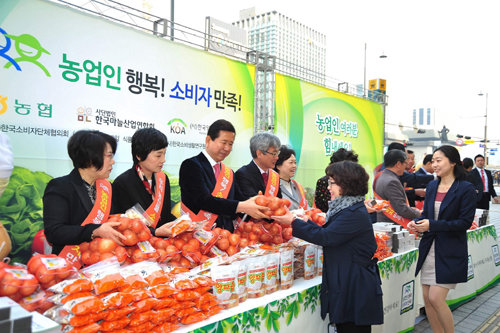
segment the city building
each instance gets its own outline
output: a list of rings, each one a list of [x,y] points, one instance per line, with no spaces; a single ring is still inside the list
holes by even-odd
[[[272,56],[276,57],[276,71],[322,85],[325,85],[326,52],[326,35],[280,13],[273,11],[257,15],[255,7],[240,11],[240,20],[232,24],[247,31],[247,44],[250,49],[266,53]]]
[[[435,110],[431,108],[421,108],[423,107],[419,108],[413,109],[412,118],[412,124],[416,127],[424,129],[431,129],[435,127]]]

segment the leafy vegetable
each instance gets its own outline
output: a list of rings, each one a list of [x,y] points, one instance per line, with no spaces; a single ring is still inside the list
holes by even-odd
[[[47,183],[53,178],[46,173],[37,171],[35,172],[25,168],[15,166],[8,185],[0,199],[0,218],[10,237],[12,242],[12,248],[10,256],[13,261],[22,263],[26,263],[31,256],[32,241],[36,233],[43,228],[43,206],[42,199]]]

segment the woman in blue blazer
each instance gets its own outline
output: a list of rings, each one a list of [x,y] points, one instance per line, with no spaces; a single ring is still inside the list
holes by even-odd
[[[421,280],[427,317],[434,332],[454,332],[453,315],[445,301],[450,288],[454,290],[456,283],[467,282],[468,255],[467,242],[467,231],[471,226],[475,212],[476,196],[474,186],[469,182],[465,181],[465,170],[462,166],[459,153],[456,148],[446,145],[437,149],[433,154],[432,165],[438,178],[427,185],[423,212],[420,218],[410,222],[407,226],[409,230],[423,233],[419,248],[419,254],[415,276],[421,271]]]
[[[381,283],[376,261],[373,257],[377,247],[372,225],[364,203],[364,198],[368,190],[368,175],[361,165],[350,161],[343,161],[329,165],[326,171],[329,180],[328,187],[334,199],[329,204],[325,225],[321,227],[310,220],[306,222],[293,216],[289,211],[283,216],[272,216],[278,222],[292,225],[294,236],[315,244],[323,246],[324,256],[323,271],[321,293],[321,315],[324,320],[327,313],[331,323],[335,323],[338,332],[371,332],[371,325],[383,324],[383,311]]]

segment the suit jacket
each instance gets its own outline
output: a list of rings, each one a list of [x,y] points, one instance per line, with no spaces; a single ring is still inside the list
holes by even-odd
[[[63,249],[65,245],[76,245],[81,243],[90,241],[92,232],[100,226],[92,223],[85,226],[80,226],[92,210],[93,206],[83,181],[77,169],[73,169],[68,175],[50,180],[46,187],[43,198],[43,212],[44,232],[48,242],[52,244],[52,254],[58,254]]]
[[[242,167],[236,171],[235,175],[236,189],[236,199],[242,201],[246,200],[258,194],[260,190],[264,195],[266,188],[264,180],[260,171],[258,167],[253,160],[250,163]],[[282,196],[279,189],[277,196],[281,198]]]
[[[416,188],[424,188],[430,181],[434,180],[434,175],[426,175],[428,174],[423,175],[419,173],[410,173],[406,171],[404,171],[403,175],[399,177],[401,182],[404,186]]]
[[[292,205],[288,208],[291,210],[298,209],[300,205],[302,198],[299,188],[296,186],[294,182],[290,181],[290,184],[292,192],[291,194],[289,191],[284,185],[286,181],[280,179],[280,190],[283,198],[290,200],[291,204]]]
[[[357,325],[371,325],[383,323],[383,312],[381,283],[376,260],[371,260],[377,248],[371,221],[363,202],[359,202],[344,209],[329,218],[322,228],[311,221],[304,222],[298,219],[292,222],[293,236],[300,238],[323,247],[323,253],[324,259],[321,292],[321,315],[323,319],[329,314],[330,322],[337,323],[353,322]]]
[[[439,179],[430,183],[427,187],[423,213],[417,220],[424,219],[429,219],[430,227],[428,231],[424,233],[419,245],[419,255],[415,275],[417,275],[421,268],[433,242],[435,243],[435,261],[436,283],[458,283],[467,281],[468,254],[467,243],[467,231],[472,224],[474,217],[476,207],[475,190],[472,184],[466,181],[456,179],[448,191],[441,204],[437,220],[433,217],[435,216],[434,203],[439,183]]]
[[[132,168],[124,172],[115,179],[113,183],[113,198],[112,213],[124,213],[124,212],[138,203],[145,211],[152,204],[153,200],[152,196],[146,189],[142,181],[138,175],[134,166]],[[160,220],[158,221],[157,228],[168,222],[175,220],[176,218],[171,212],[171,198],[170,185],[168,176],[166,176],[164,197]]]
[[[188,208],[196,214],[201,210],[211,212],[219,215],[216,221],[217,226],[232,231],[234,230],[232,221],[236,216],[236,211],[239,201],[235,200],[235,189],[236,187],[234,179],[227,199],[218,198],[211,195],[216,184],[216,179],[212,166],[203,153],[200,154],[191,158],[184,160],[181,165],[179,173],[179,182],[181,190],[181,200]]]
[[[421,214],[416,210],[407,205],[405,191],[399,177],[395,173],[385,168],[374,185],[374,190],[382,199],[390,201],[390,203],[396,213],[405,218],[413,219],[418,217]],[[377,215],[377,221],[382,222],[393,222],[380,211]]]
[[[477,168],[473,168],[471,171],[471,178],[473,181],[473,183],[478,191],[479,195],[480,194],[484,192],[487,192],[489,197],[488,200],[492,197],[496,197],[497,196],[496,192],[494,188],[493,179],[491,172],[491,171],[484,169],[488,182],[488,187],[487,191],[484,191],[482,180],[480,173]]]

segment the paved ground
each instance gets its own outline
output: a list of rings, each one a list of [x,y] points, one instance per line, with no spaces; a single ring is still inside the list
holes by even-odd
[[[482,332],[487,333],[500,332],[500,283],[494,287],[479,295],[468,303],[464,304],[453,311],[453,315],[455,324],[455,333],[461,333]],[[500,235],[500,204],[490,204],[490,224],[495,224],[497,231],[497,235]],[[414,331],[416,333],[432,333],[428,320],[422,315],[417,319]],[[497,194],[500,194],[500,188],[496,187]]]

